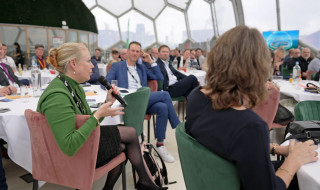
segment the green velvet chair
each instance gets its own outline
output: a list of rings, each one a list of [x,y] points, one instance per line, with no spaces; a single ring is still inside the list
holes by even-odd
[[[235,165],[228,161],[218,156],[210,151],[189,135],[185,132],[185,122],[178,125],[176,132],[176,137],[181,165],[186,186],[186,190],[240,190],[240,179]]]
[[[291,70],[287,68],[287,66],[282,65],[281,70],[282,75],[284,79],[289,79],[290,77],[291,72],[292,74],[292,68]]]
[[[320,120],[320,101],[302,101],[295,105],[294,112],[295,120],[298,121],[316,120]]]
[[[124,110],[125,114],[123,115],[124,125],[126,126],[130,126],[135,128],[138,136],[142,134],[143,128],[143,124],[146,112],[150,94],[150,89],[147,87],[141,87],[143,88],[139,88],[136,92],[129,94],[124,97],[128,105]]]

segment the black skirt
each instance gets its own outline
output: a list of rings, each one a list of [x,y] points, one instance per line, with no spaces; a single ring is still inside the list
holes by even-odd
[[[120,142],[121,144],[120,134],[117,126],[110,126],[106,125],[104,126],[100,126],[100,138],[98,152],[96,165],[96,169],[106,164],[115,157],[120,154]]]

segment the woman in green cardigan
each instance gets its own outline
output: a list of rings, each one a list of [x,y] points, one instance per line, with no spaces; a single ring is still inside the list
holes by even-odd
[[[52,48],[49,52],[56,55],[56,60],[58,65],[56,69],[61,73],[54,79],[43,93],[39,100],[37,110],[45,115],[47,119],[58,145],[64,154],[72,156],[77,152],[86,141],[92,132],[106,116],[124,115],[123,107],[110,108],[116,99],[111,95],[111,91],[119,95],[118,89],[114,86],[108,93],[105,103],[96,111],[92,113],[85,98],[85,93],[83,89],[79,84],[89,80],[92,73],[93,64],[91,62],[91,57],[87,48],[82,43],[66,43],[57,48]],[[138,173],[139,179],[137,185],[137,189],[161,189],[152,182],[147,173],[143,163],[139,143],[135,129],[131,127],[113,126],[100,126],[101,133],[96,167],[102,166],[108,162],[122,151],[125,151],[126,155]],[[107,180],[103,190],[113,189],[114,185],[121,173],[121,166],[118,166],[109,172]],[[83,126],[76,130],[75,125],[76,120],[75,116],[76,114],[92,115]]]

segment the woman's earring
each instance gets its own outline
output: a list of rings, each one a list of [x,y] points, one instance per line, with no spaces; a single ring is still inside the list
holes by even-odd
[[[75,75],[76,73],[74,70],[73,74]]]

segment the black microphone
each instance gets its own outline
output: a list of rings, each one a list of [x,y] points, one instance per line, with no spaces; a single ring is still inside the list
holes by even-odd
[[[112,87],[108,82],[104,76],[100,76],[98,79],[99,82],[105,87],[106,87],[106,89],[110,90]],[[112,91],[112,95],[125,107],[127,106],[127,104],[125,100],[119,95],[118,95],[113,92]]]

